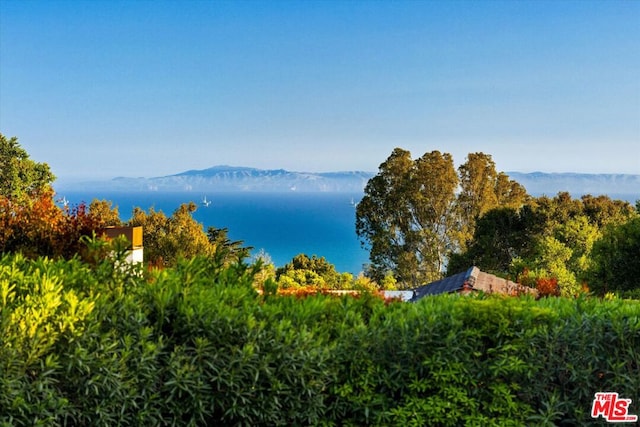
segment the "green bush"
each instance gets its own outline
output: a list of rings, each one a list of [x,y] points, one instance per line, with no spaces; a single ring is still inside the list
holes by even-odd
[[[600,423],[589,416],[595,391],[614,391],[634,400],[630,413],[639,414],[640,366],[640,305],[639,301],[549,298],[537,301],[527,298],[437,296],[415,303],[387,302],[367,292],[357,297],[317,296],[302,298],[257,294],[252,285],[256,266],[241,264],[222,265],[209,259],[195,258],[164,270],[144,271],[124,265],[115,258],[87,264],[80,261],[28,260],[16,254],[0,257],[0,425],[90,425],[95,426],[230,425],[265,426],[288,425],[441,425],[579,425]]]

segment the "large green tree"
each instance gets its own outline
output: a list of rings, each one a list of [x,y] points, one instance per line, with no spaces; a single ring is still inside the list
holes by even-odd
[[[592,255],[593,262],[590,266],[589,275],[589,284],[591,289],[600,294],[613,291],[640,291],[640,217],[637,216],[620,225],[609,225],[605,230],[601,239],[594,244]]]
[[[50,184],[54,181],[55,177],[50,170],[46,163],[38,163],[30,159],[28,153],[19,145],[17,137],[7,138],[0,132],[0,196],[14,199],[50,188]]]
[[[401,286],[411,287],[440,278],[446,261],[446,254],[457,245],[454,209],[455,195],[458,179],[451,155],[437,151],[430,152],[413,161],[409,151],[396,148],[385,162],[380,165],[378,174],[367,182],[364,196],[356,209],[356,231],[363,245],[369,247],[371,264],[369,273],[377,282],[382,282],[387,272],[392,272]]]
[[[544,227],[544,219],[528,205],[520,209],[508,208],[498,208],[490,210],[477,219],[473,237],[468,243],[466,250],[451,255],[447,268],[448,274],[454,274],[465,270],[474,265],[486,271],[504,275],[510,268],[515,257],[530,259],[536,252],[537,247],[536,242]]]
[[[458,168],[460,180],[460,191],[457,197],[458,214],[460,215],[460,243],[463,249],[472,237],[475,229],[476,221],[483,215],[492,209],[501,208],[520,209],[529,198],[524,187],[515,181],[509,179],[507,175],[502,172],[497,172],[495,164],[490,155],[480,152],[469,154],[465,163]]]
[[[468,243],[472,240],[478,219],[491,210],[498,208],[520,209],[529,199],[525,189],[502,172],[497,172],[491,156],[480,152],[469,154],[465,163],[460,166],[456,174],[451,154],[432,151],[413,161],[408,151],[396,147],[388,159],[380,165],[379,173],[369,181],[365,189],[365,194],[356,211],[356,230],[363,244],[369,247],[371,264],[369,274],[379,281],[391,271],[401,284],[410,287],[440,278],[453,255],[455,261],[465,261],[456,255],[465,251]]]

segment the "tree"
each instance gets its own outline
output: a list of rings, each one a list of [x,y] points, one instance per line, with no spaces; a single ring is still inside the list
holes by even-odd
[[[606,228],[601,239],[595,243],[592,252],[592,264],[588,273],[590,289],[600,294],[613,291],[630,291],[640,289],[640,217],[637,216],[620,225],[611,225]]]
[[[282,267],[276,269],[276,278],[280,288],[314,287],[324,289],[350,289],[352,286],[353,278],[351,274],[347,273],[338,273],[334,265],[330,263],[323,257],[318,257],[314,255],[311,257],[305,254],[298,254],[288,263]]]
[[[60,209],[55,203],[53,197],[53,189],[42,189],[28,197],[21,197],[19,201],[12,201],[8,198],[0,196],[0,253],[9,252],[19,252],[28,257],[35,257],[40,256],[70,258],[83,252],[84,245],[81,241],[82,236],[91,236],[100,229],[106,226],[118,224],[117,210],[110,210],[108,202],[93,202],[92,206],[100,208],[90,212],[84,204]]]
[[[26,151],[22,149],[16,137],[8,139],[0,133],[0,196],[15,200],[21,197],[50,188],[50,184],[55,180],[55,176],[51,172],[47,163],[37,163],[30,159]]]
[[[64,221],[62,212],[53,200],[53,190],[49,188],[43,190],[28,197],[20,197],[20,200],[13,200],[8,197],[0,196],[0,253],[21,252],[27,257],[48,256],[56,256],[55,244],[59,245],[61,236],[60,229]]]
[[[495,208],[509,208],[520,209],[529,197],[524,188],[518,183],[510,179],[506,174],[497,172],[495,165],[490,155],[479,152],[469,154],[466,162],[458,168],[460,180],[460,191],[457,198],[457,204],[460,221],[461,235],[459,240],[463,249],[474,234],[476,222],[482,215]]]
[[[448,273],[453,274],[475,265],[484,270],[517,278],[526,278],[532,285],[538,280],[556,283],[560,295],[574,295],[581,291],[587,280],[593,262],[592,255],[594,244],[600,237],[605,226],[618,225],[638,215],[628,202],[610,199],[606,196],[584,196],[580,199],[573,199],[568,192],[560,192],[554,197],[529,198],[527,203],[521,209],[499,208],[491,210],[477,217],[473,238],[468,242],[467,249],[450,257]]]
[[[133,226],[143,226],[144,257],[146,261],[159,266],[174,266],[180,258],[191,258],[197,255],[211,256],[214,249],[203,229],[202,224],[197,222],[191,215],[196,209],[195,203],[183,204],[176,209],[171,217],[166,217],[162,211],[156,211],[151,208],[148,214],[139,208],[135,208],[132,217],[126,225]]]
[[[237,260],[249,257],[252,247],[245,247],[242,240],[233,241],[228,238],[228,228],[218,228],[211,226],[207,230],[207,235],[209,242],[214,248],[215,257],[223,261],[226,260]]]
[[[113,204],[111,201],[94,199],[90,204],[88,210],[88,215],[98,227],[102,228],[112,226],[120,226],[122,223],[117,206],[113,208]]]
[[[61,211],[53,201],[53,192],[51,184],[55,178],[46,164],[34,162],[20,145],[16,137],[8,139],[0,133],[0,252],[21,252],[28,256],[46,255],[53,256],[53,235],[61,221]]]
[[[465,270],[474,265],[485,271],[501,274],[507,274],[515,258],[529,258],[535,254],[536,240],[543,226],[540,216],[527,205],[520,209],[508,208],[497,208],[489,211],[477,219],[473,237],[468,243],[467,249],[463,252],[452,254],[447,269],[448,274],[454,274]]]
[[[378,174],[369,180],[365,188],[365,194],[356,211],[356,230],[363,246],[369,246],[371,265],[369,273],[379,284],[388,272],[393,272],[399,282],[409,287],[440,278],[446,262],[447,253],[456,247],[455,218],[453,214],[455,195],[458,180],[451,155],[434,150],[413,161],[409,151],[396,148],[385,162],[380,165]]]
[[[594,224],[599,228],[603,228],[609,224],[621,224],[640,213],[640,210],[635,209],[630,203],[620,200],[613,200],[605,195],[593,196],[589,194],[581,197],[584,214],[588,217],[590,222]],[[640,201],[638,201],[638,205],[640,208]]]
[[[175,265],[181,259],[187,259],[199,256],[213,258],[222,265],[248,257],[251,247],[242,247],[243,241],[231,241],[228,237],[226,228],[218,229],[210,226],[205,234],[202,224],[196,221],[192,215],[197,208],[194,202],[183,204],[174,211],[171,217],[167,217],[162,211],[155,211],[152,207],[147,214],[142,208],[135,208],[131,219],[126,224],[130,226],[143,226],[144,260],[154,265],[166,267]]]
[[[543,272],[545,277],[556,279],[560,295],[565,296],[575,296],[580,292],[581,288],[576,274],[570,267],[570,262],[574,254],[573,249],[566,244],[551,236],[544,236],[539,242],[538,255],[529,265],[533,265],[536,271]]]

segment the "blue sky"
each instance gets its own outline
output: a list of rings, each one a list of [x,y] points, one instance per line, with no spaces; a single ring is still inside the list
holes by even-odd
[[[35,160],[47,162],[59,178],[165,175],[222,164],[307,171],[376,170],[396,146],[408,149],[416,157],[433,150],[452,153],[458,165],[470,151],[490,153],[501,171],[524,171],[614,173],[640,173],[640,1],[184,1],[0,1],[0,133],[16,137]]]

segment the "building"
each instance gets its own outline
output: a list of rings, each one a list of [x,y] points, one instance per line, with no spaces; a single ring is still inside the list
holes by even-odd
[[[531,294],[537,297],[537,290],[496,276],[488,273],[482,272],[479,268],[474,266],[465,271],[428,284],[415,289],[413,298],[409,301],[414,302],[426,296],[447,293],[459,293],[466,294],[472,292],[482,291],[488,293],[498,293],[508,295]]]
[[[133,227],[109,227],[102,229],[100,234],[110,240],[123,236],[129,241],[129,252],[127,256],[126,261],[132,264],[143,262],[143,226],[135,226]]]

